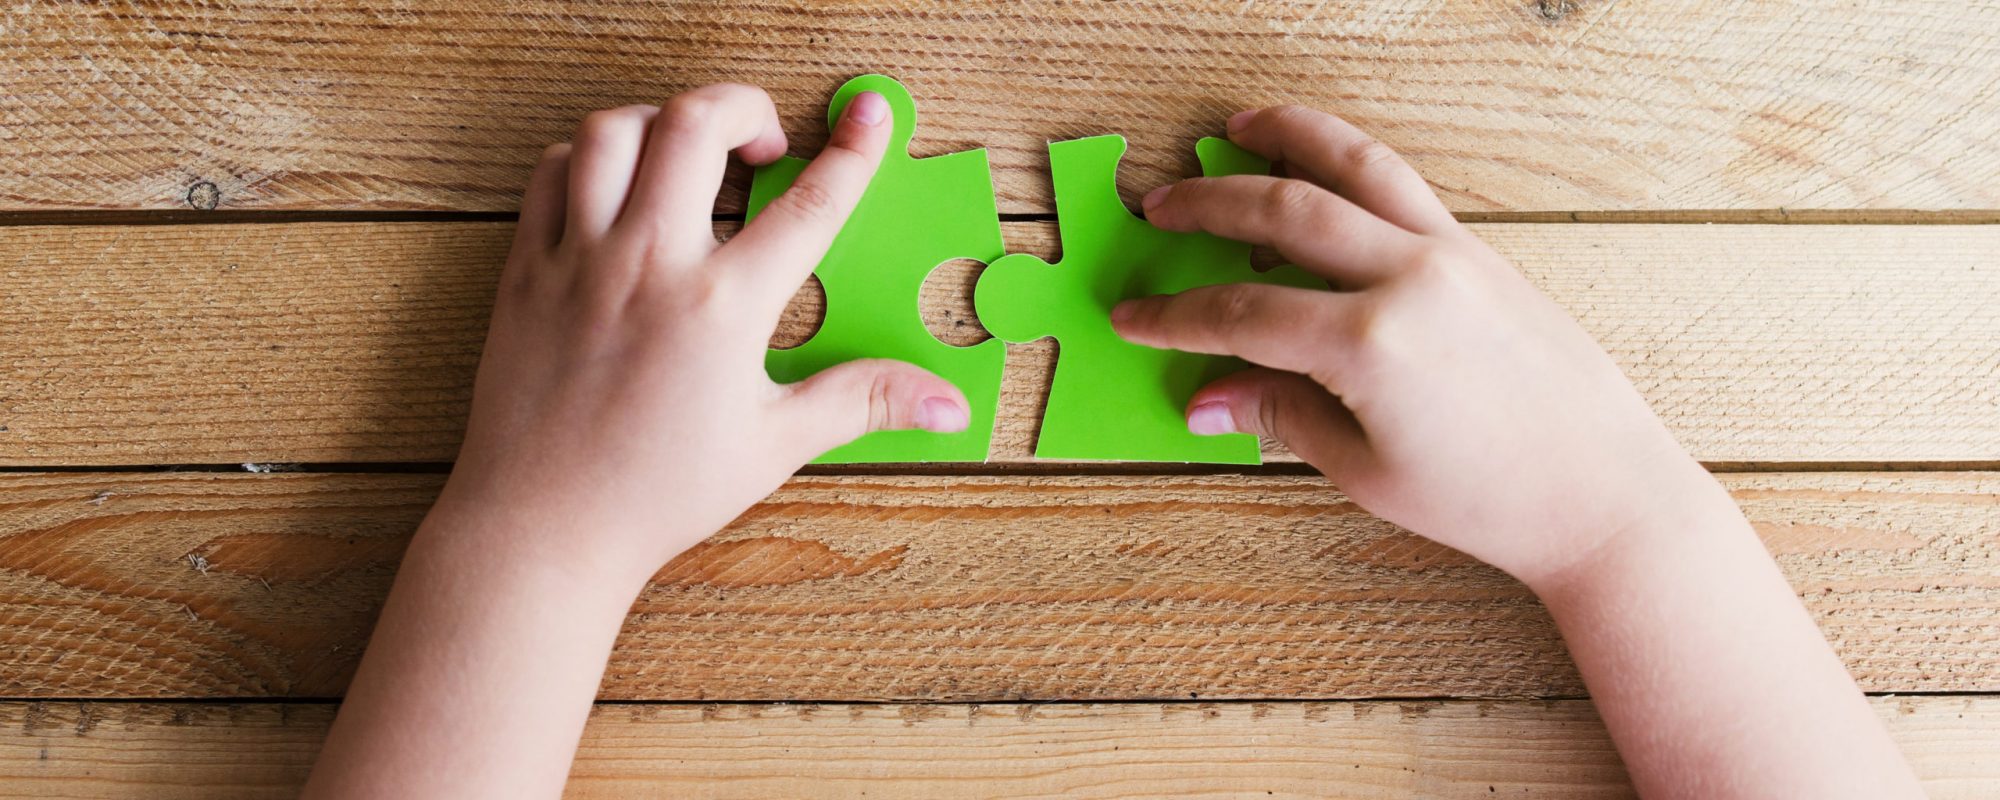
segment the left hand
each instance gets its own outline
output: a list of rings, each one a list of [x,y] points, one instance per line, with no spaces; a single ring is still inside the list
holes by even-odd
[[[815,456],[871,430],[906,428],[951,432],[967,426],[967,402],[951,383],[911,364],[891,361],[852,361],[790,386],[772,383],[763,367],[767,342],[790,298],[821,259],[875,173],[890,133],[890,109],[878,94],[859,95],[832,133],[829,145],[781,198],[725,245],[714,239],[710,214],[730,152],[755,165],[777,159],[787,147],[774,106],[765,92],[745,85],[714,85],[676,96],[660,107],[632,106],[591,114],[570,144],[549,147],[530,181],[476,381],[467,439],[436,513],[505,514],[513,524],[450,526],[531,549],[534,558],[563,560],[599,576],[641,583],[672,557],[721,528]]]
[[[1420,175],[1382,144],[1336,116],[1289,105],[1242,113],[1229,121],[1230,140],[1285,167],[1286,177],[1247,175],[1189,179],[1155,191],[1143,201],[1149,221],[1166,231],[1200,231],[1274,247],[1284,258],[1341,288],[1330,291],[1252,284],[1201,287],[1175,295],[1126,301],[1113,311],[1114,328],[1130,341],[1157,347],[1239,356],[1259,366],[1221,379],[1197,392],[1189,404],[1189,428],[1199,433],[1242,431],[1279,439],[1372,513],[1507,571],[1539,590],[1582,568],[1620,536],[1675,535],[1687,510],[1700,505],[1725,516],[1736,513],[1728,498],[1652,412],[1615,363],[1566,312],[1532,285],[1520,271],[1456,220]]]

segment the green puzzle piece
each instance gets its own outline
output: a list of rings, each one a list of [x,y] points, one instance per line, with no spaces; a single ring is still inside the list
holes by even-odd
[[[890,105],[894,129],[883,161],[858,206],[815,271],[825,290],[827,315],[819,331],[801,347],[767,352],[766,369],[774,381],[795,383],[825,368],[860,358],[893,358],[923,366],[957,385],[970,403],[970,425],[958,435],[907,431],[875,432],[827,453],[814,463],[851,463],[925,461],[985,461],[992,432],[1006,347],[997,339],[962,348],[938,341],[923,325],[918,299],[925,279],[939,264],[962,257],[991,263],[1004,252],[989,166],[984,149],[918,159],[907,154],[916,119],[913,98],[899,82],[881,75],[863,75],[846,82],[835,94],[827,111],[830,128],[853,97],[868,90],[882,95]],[[751,219],[795,181],[807,161],[788,157],[756,170],[747,211]]]
[[[1325,283],[1291,267],[1258,274],[1250,265],[1250,245],[1208,235],[1166,232],[1134,216],[1119,199],[1115,172],[1127,145],[1123,137],[1112,135],[1053,143],[1049,147],[1060,229],[1061,259],[1052,265],[1028,254],[1008,255],[988,266],[975,288],[975,308],[984,327],[1003,340],[1018,343],[1050,335],[1058,340],[1058,359],[1036,449],[1039,458],[1166,461],[1253,464],[1261,462],[1257,439],[1249,435],[1196,436],[1185,428],[1185,405],[1201,385],[1243,367],[1242,361],[1143,347],[1118,338],[1109,321],[1109,309],[1119,301],[1221,283],[1256,282],[1325,289]],[[1205,175],[1264,174],[1270,164],[1224,140],[1205,137],[1196,146]]]

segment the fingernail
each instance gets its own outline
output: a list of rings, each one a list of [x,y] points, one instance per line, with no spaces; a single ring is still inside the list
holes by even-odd
[[[1252,109],[1239,112],[1229,118],[1227,122],[1227,128],[1230,133],[1236,133],[1243,129],[1256,114],[1256,110]]]
[[[872,92],[864,92],[853,98],[848,108],[848,116],[854,121],[864,125],[873,126],[882,122],[888,115],[888,106],[882,95]]]
[[[1142,200],[1142,208],[1149,212],[1155,208],[1165,197],[1171,188],[1171,185],[1159,187],[1149,192]]]
[[[1227,405],[1221,402],[1208,402],[1196,406],[1190,411],[1187,419],[1188,429],[1193,433],[1199,435],[1215,435],[1235,432],[1233,417]]]
[[[932,397],[926,399],[920,404],[917,421],[918,427],[927,431],[942,433],[960,432],[969,426],[969,411],[952,400],[941,397]]]
[[[1136,301],[1128,300],[1115,304],[1109,315],[1112,322],[1117,323],[1127,321],[1133,317],[1136,312]]]

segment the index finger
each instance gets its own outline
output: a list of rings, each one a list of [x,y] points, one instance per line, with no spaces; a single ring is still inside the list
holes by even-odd
[[[1239,283],[1199,287],[1176,294],[1125,301],[1114,307],[1110,319],[1120,337],[1141,345],[1203,354],[1235,356],[1261,366],[1307,375],[1330,388],[1345,344],[1334,334],[1340,321],[1354,317],[1358,295],[1283,286]]]
[[[1421,176],[1386,145],[1332,114],[1301,106],[1279,106],[1240,113],[1229,121],[1229,139],[1268,160],[1281,162],[1306,174],[1310,179],[1388,221],[1416,233],[1443,233],[1457,228],[1456,221]]]
[[[824,255],[860,200],[882,159],[891,131],[889,104],[879,93],[865,92],[854,97],[835,126],[825,150],[802,170],[796,181],[721,249],[736,265],[735,270],[758,273],[760,278],[789,290],[801,284]]]
[[[1414,252],[1421,241],[1416,234],[1388,222],[1336,194],[1305,181],[1253,175],[1187,179],[1155,191],[1144,199],[1147,220],[1163,229],[1182,232],[1198,230],[1230,239],[1274,247],[1288,261],[1348,289],[1364,285],[1393,273]]]

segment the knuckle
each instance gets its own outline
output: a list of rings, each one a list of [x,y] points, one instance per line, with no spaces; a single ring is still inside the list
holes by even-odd
[[[616,123],[619,111],[615,109],[601,109],[587,113],[580,123],[578,129],[580,135],[587,136],[599,133]]]
[[[630,297],[633,304],[649,316],[669,321],[683,330],[717,331],[726,328],[740,316],[740,305],[732,304],[731,289],[721,281],[705,276],[676,276],[671,279],[662,279],[657,274],[630,278],[618,294]]]
[[[662,106],[658,123],[673,133],[688,133],[700,130],[711,120],[716,118],[720,109],[721,100],[709,93],[697,91],[680,94],[670,99]]]
[[[675,270],[700,259],[691,250],[690,243],[650,225],[635,246],[635,258],[649,270]]]
[[[1267,385],[1262,392],[1256,409],[1259,432],[1265,435],[1282,441],[1287,438],[1287,431],[1281,427],[1292,415],[1283,407],[1288,401],[1288,395],[1279,391],[1274,387]]]
[[[894,381],[887,370],[877,370],[873,376],[868,389],[868,410],[867,429],[872,430],[882,430],[894,426],[897,422],[895,410],[892,406],[894,390]]]
[[[757,102],[769,103],[769,94],[763,89],[754,85],[737,82],[722,82],[703,87],[686,94],[709,102],[711,109],[718,110],[728,108],[740,109]]]
[[[588,134],[600,134],[623,126],[633,118],[635,109],[632,105],[613,108],[596,110],[586,114],[578,130]]]
[[[780,200],[788,214],[814,222],[836,222],[838,204],[830,191],[816,182],[801,181],[794,184],[782,194]]]
[[[576,138],[579,146],[586,147],[625,135],[639,123],[648,108],[643,106],[626,106],[617,108],[594,111],[588,114],[579,125]]]
[[[1322,203],[1321,190],[1302,181],[1292,180],[1281,180],[1270,185],[1265,191],[1262,199],[1265,215],[1274,219],[1286,221],[1302,221],[1314,215]]]
[[[1414,249],[1402,271],[1413,279],[1426,282],[1450,278],[1455,271],[1452,266],[1455,260],[1453,252],[1448,246],[1432,241],[1426,240]]]
[[[694,272],[680,277],[664,292],[678,308],[691,314],[697,314],[724,310],[732,307],[727,296],[728,288],[717,275],[706,272]]]
[[[1348,145],[1345,152],[1345,159],[1351,167],[1359,171],[1371,171],[1400,165],[1401,161],[1400,157],[1392,148],[1376,139],[1365,137]]]
[[[1387,338],[1388,316],[1384,307],[1378,303],[1368,303],[1360,306],[1347,322],[1346,337],[1364,350],[1372,351],[1379,348]]]
[[[1389,335],[1391,312],[1380,300],[1369,300],[1357,304],[1345,314],[1337,316],[1331,334],[1344,343],[1349,351],[1365,356],[1382,350]]]
[[[697,306],[699,318],[713,324],[701,326],[704,330],[717,331],[723,330],[732,324],[740,324],[740,319],[744,316],[743,303],[739,302],[731,287],[721,282],[705,281],[689,290],[691,302]]]
[[[1305,374],[1316,383],[1330,387],[1338,385],[1342,375],[1350,376],[1372,372],[1384,362],[1389,345],[1387,316],[1378,304],[1365,303],[1322,321],[1319,332],[1334,344],[1317,357]]]
[[[1214,299],[1215,319],[1225,330],[1235,328],[1253,319],[1258,313],[1257,294],[1246,284],[1232,284],[1218,289]]]
[[[1270,108],[1258,114],[1256,119],[1267,119],[1271,122],[1282,127],[1293,127],[1303,123],[1309,123],[1320,113],[1316,110],[1299,104],[1285,104]]]

